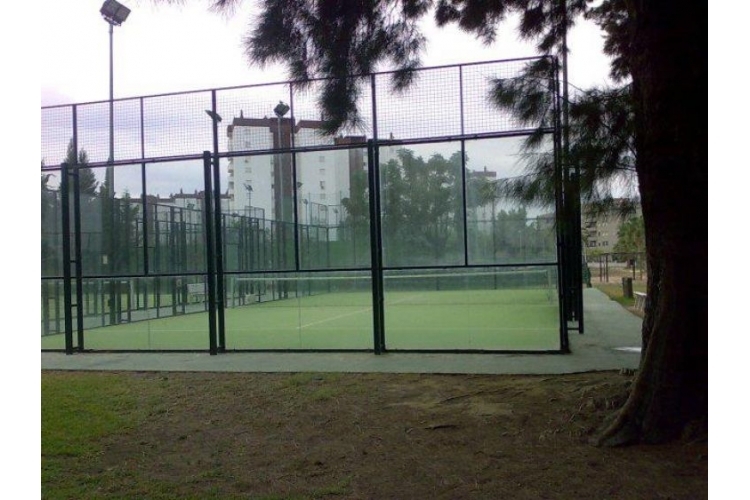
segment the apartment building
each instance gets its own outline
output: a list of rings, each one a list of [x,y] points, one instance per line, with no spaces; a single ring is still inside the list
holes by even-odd
[[[324,122],[315,120],[295,120],[285,117],[246,118],[241,111],[240,116],[234,118],[227,128],[228,146],[230,152],[253,151],[250,155],[230,157],[228,178],[229,212],[250,215],[262,209],[266,219],[291,222],[293,218],[295,191],[298,201],[297,207],[299,224],[337,226],[343,216],[341,200],[349,196],[352,176],[356,171],[367,171],[366,135],[357,135],[326,137],[321,134]],[[350,148],[296,153],[294,159],[288,151],[293,145],[297,147],[308,144],[338,146],[350,146]],[[395,155],[388,149],[381,154],[381,162]],[[293,174],[293,166],[296,170],[296,183]]]
[[[589,252],[596,251],[599,253],[612,253],[618,241],[618,231],[623,219],[615,210],[609,212],[605,214],[599,214],[589,210],[584,206],[582,209],[582,234],[583,244]],[[639,205],[636,210],[636,216],[640,216],[642,212]]]

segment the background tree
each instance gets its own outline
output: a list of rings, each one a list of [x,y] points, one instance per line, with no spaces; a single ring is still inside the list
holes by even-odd
[[[47,173],[41,173],[41,264],[42,276],[55,275],[59,261],[54,253],[55,242],[58,237],[56,233],[57,224],[55,219],[58,215],[58,208],[59,202],[58,191],[53,189],[49,185],[50,178],[55,174]],[[44,170],[44,162],[42,161],[41,166]]]
[[[62,161],[70,165],[78,165],[80,193],[83,195],[95,195],[99,184],[92,169],[88,167],[89,161],[87,152],[82,148],[76,153],[73,139],[71,139],[67,147],[66,158]],[[73,188],[71,182],[71,193]]]
[[[636,254],[645,252],[645,238],[643,217],[631,217],[620,224],[617,235],[619,239],[612,250],[616,253],[627,253]]]
[[[634,123],[632,93],[630,83],[617,87],[580,90],[571,94],[569,102],[569,129],[570,145],[567,161],[568,165],[579,173],[581,203],[585,205],[587,213],[594,216],[614,213],[622,217],[633,215],[638,204],[637,181],[635,168]],[[524,175],[499,181],[498,190],[503,196],[536,206],[551,207],[555,204],[554,156],[543,129],[554,119],[554,105],[548,98],[547,86],[552,69],[549,60],[544,59],[528,64],[521,77],[510,79],[494,79],[492,100],[496,106],[512,113],[526,124],[537,129],[524,140],[521,150],[522,162],[525,168]]]
[[[341,199],[341,203],[345,211],[345,216],[341,224],[345,228],[344,237],[348,240],[352,253],[352,263],[357,264],[361,263],[368,265],[370,257],[370,236],[369,195],[367,171],[363,170],[356,170],[351,174],[349,196]]]
[[[461,169],[461,153],[456,151],[448,158],[436,153],[426,160],[411,150],[403,148],[397,151],[397,156],[382,167],[383,226],[384,230],[385,258],[392,264],[404,265],[429,256],[437,263],[448,254],[453,243],[457,242],[462,226]]]
[[[299,1],[265,0],[252,30],[245,41],[250,62],[262,65],[276,62],[286,65],[292,78],[304,81],[314,77],[327,77],[318,99],[330,133],[361,120],[355,104],[360,93],[357,82],[347,75],[369,73],[382,64],[397,68],[391,80],[394,91],[401,90],[413,81],[426,42],[418,21],[432,13],[440,26],[453,23],[487,43],[494,42],[499,24],[511,14],[519,14],[519,37],[534,41],[540,54],[560,53],[567,30],[576,18],[589,17],[605,31],[605,50],[612,58],[611,73],[614,78],[631,81],[628,89],[632,105],[634,162],[643,210],[648,261],[648,295],[643,326],[641,364],[628,401],[598,442],[611,445],[640,441],[657,442],[675,438],[698,422],[698,429],[706,429],[708,392],[707,293],[707,272],[685,272],[685,269],[707,269],[707,140],[707,126],[702,114],[686,103],[702,100],[707,92],[707,49],[704,40],[707,5],[665,0],[604,0],[596,7],[585,0],[394,0],[347,2],[340,0]],[[215,7],[229,9],[240,0],[215,0]]]

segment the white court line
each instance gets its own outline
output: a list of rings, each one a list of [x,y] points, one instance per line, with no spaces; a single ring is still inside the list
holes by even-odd
[[[321,320],[303,325],[299,327],[301,329],[320,324],[328,322],[333,321],[346,317],[365,312],[371,311],[373,307],[368,307],[368,308],[355,311],[339,315],[334,317]]]
[[[373,311],[371,306],[364,309],[342,314],[334,317],[321,320],[306,324],[299,327],[301,329],[320,324],[337,320],[346,317],[366,312]],[[390,305],[402,303],[420,296],[418,294],[413,296],[409,296],[397,301],[392,302]]]

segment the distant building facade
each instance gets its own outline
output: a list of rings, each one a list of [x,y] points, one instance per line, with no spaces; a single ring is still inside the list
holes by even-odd
[[[367,139],[364,135],[331,137],[327,139],[322,136],[323,121],[305,120],[294,121],[290,118],[245,118],[241,112],[227,128],[228,148],[230,152],[259,151],[264,153],[229,157],[228,182],[229,212],[251,216],[261,210],[269,220],[293,222],[294,193],[298,196],[297,219],[300,224],[332,226],[338,225],[343,215],[341,201],[350,194],[352,176],[358,171],[366,171],[368,167],[366,148]],[[283,151],[306,144],[341,146],[350,146],[350,148],[296,153],[293,164],[292,154]],[[293,167],[296,171],[296,183],[294,182]],[[388,160],[383,158],[381,152],[381,163]]]
[[[587,209],[584,205],[582,208],[582,239],[588,253],[595,251],[598,253],[612,253],[618,241],[618,231],[621,224],[624,220],[615,209],[605,214],[599,214]],[[636,210],[636,216],[641,216],[641,209],[639,204]]]

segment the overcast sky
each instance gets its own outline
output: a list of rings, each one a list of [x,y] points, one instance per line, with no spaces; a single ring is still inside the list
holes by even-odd
[[[285,71],[282,67],[257,68],[249,67],[240,41],[251,25],[255,2],[246,1],[230,19],[208,11],[206,0],[187,0],[184,6],[155,5],[147,0],[122,0],[133,11],[124,24],[114,30],[114,93],[116,98],[180,91],[271,82],[285,79]],[[41,53],[41,105],[65,104],[108,99],[109,87],[108,25],[99,14],[102,0],[40,0],[40,28],[44,43]],[[536,55],[532,46],[517,42],[513,24],[509,24],[496,44],[487,48],[471,37],[454,28],[438,28],[426,21],[424,30],[429,39],[423,62],[427,66],[521,57]],[[600,30],[588,22],[583,22],[570,33],[570,82],[580,87],[604,84],[607,78],[608,60],[601,54],[602,38]]]

